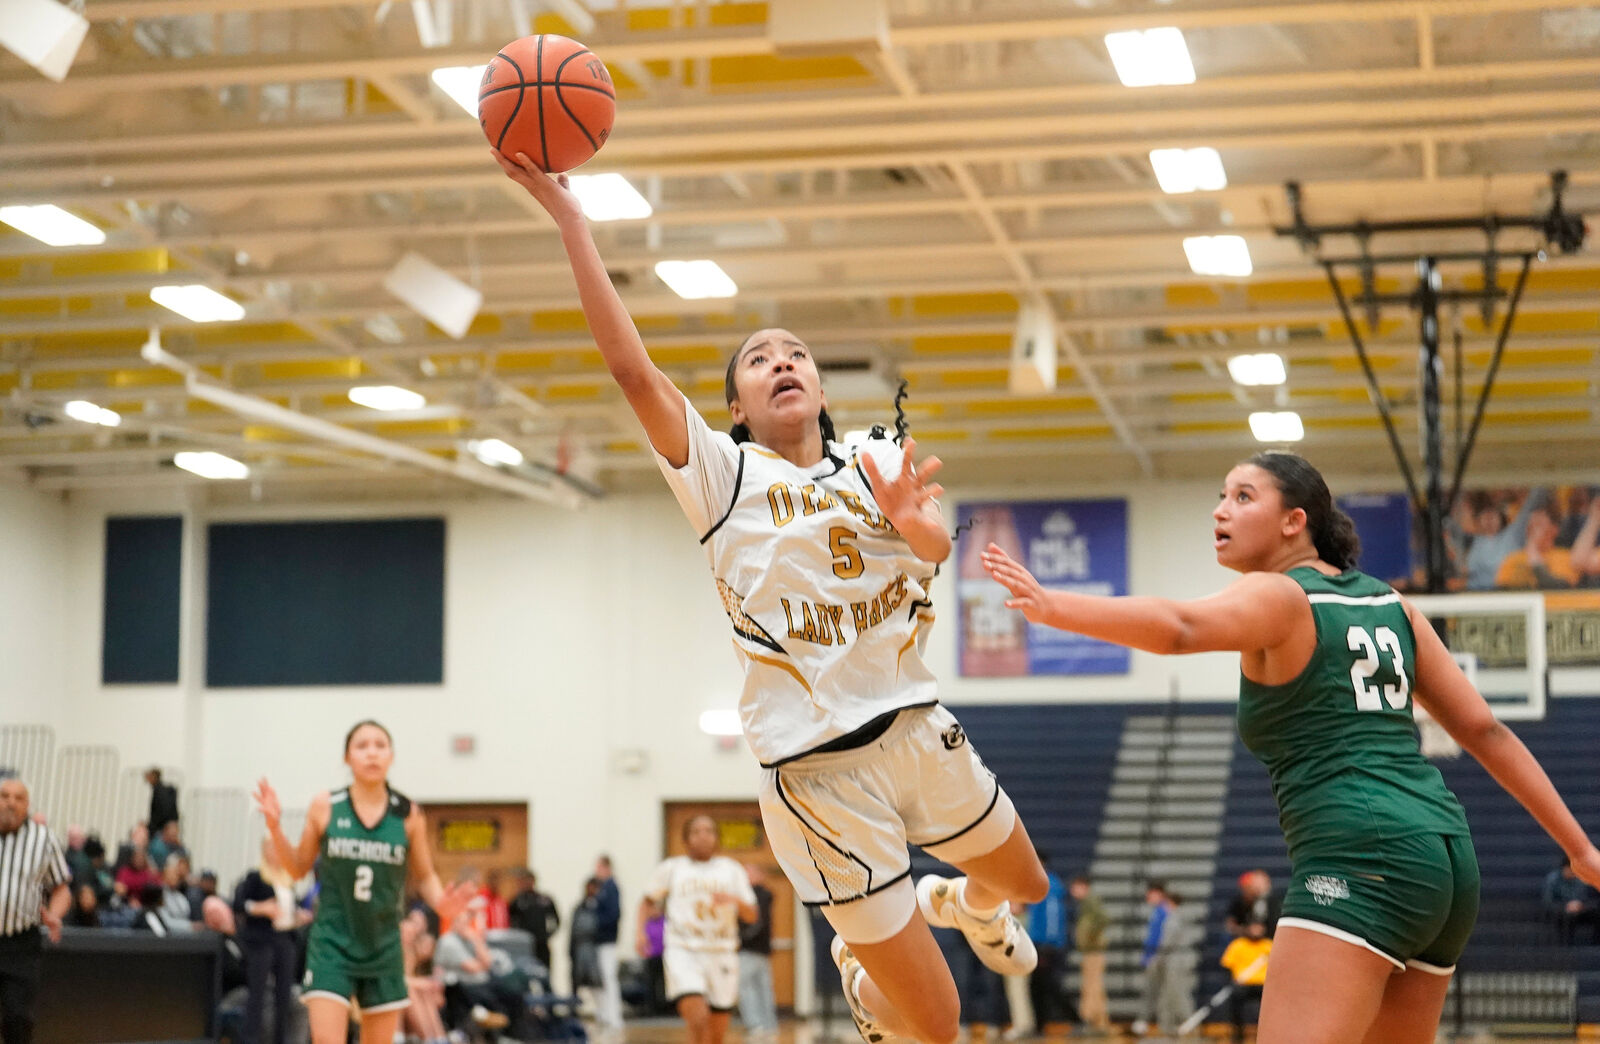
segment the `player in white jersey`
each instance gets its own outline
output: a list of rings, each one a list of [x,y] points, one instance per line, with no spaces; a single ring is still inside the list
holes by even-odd
[[[687,1024],[690,1044],[722,1044],[739,991],[739,924],[753,922],[760,916],[746,870],[734,860],[717,854],[719,840],[717,822],[709,815],[695,815],[684,826],[683,837],[688,854],[669,858],[658,865],[647,883],[638,913],[639,934],[637,944],[642,957],[649,951],[643,925],[664,911],[666,919],[663,956],[667,995]]]
[[[914,442],[874,438],[854,451],[836,442],[817,368],[805,344],[787,330],[767,329],[749,336],[729,362],[725,392],[735,431],[714,433],[647,353],[598,253],[576,197],[520,154],[514,159],[493,153],[504,170],[544,206],[559,227],[591,332],[608,368],[643,426],[663,472],[705,546],[747,678],[739,707],[747,740],[765,768],[761,798],[764,825],[775,854],[802,901],[821,907],[837,934],[832,950],[857,1027],[870,1044],[890,1035],[948,1044],[960,1033],[956,986],[928,926],[959,928],[985,965],[1002,974],[1026,974],[1037,955],[1009,904],[1042,901],[1049,885],[1024,825],[952,715],[936,704],[936,682],[921,657],[933,611],[927,587],[953,545],[937,506],[936,457],[914,464]],[[965,876],[910,882],[907,841],[962,870]]]

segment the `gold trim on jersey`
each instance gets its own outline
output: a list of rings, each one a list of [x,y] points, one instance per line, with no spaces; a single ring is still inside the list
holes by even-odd
[[[898,651],[896,664],[898,676],[904,654],[912,648],[917,639],[922,625],[926,623],[931,625],[935,619],[934,615],[919,613],[917,617],[917,624],[908,640]]]
[[[787,672],[804,688],[808,695],[812,695],[812,688],[795,666],[784,661],[755,654],[734,643],[735,649],[743,655],[755,662],[778,668]]]

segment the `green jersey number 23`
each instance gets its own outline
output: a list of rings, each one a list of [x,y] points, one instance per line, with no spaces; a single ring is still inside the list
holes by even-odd
[[[1347,648],[1361,657],[1351,666],[1350,675],[1355,693],[1357,709],[1363,711],[1382,711],[1386,702],[1390,709],[1401,710],[1405,708],[1409,692],[1409,681],[1405,669],[1402,647],[1399,638],[1391,628],[1380,626],[1370,633],[1366,628],[1352,625],[1347,630]],[[1388,655],[1397,684],[1379,684],[1373,681],[1374,676],[1380,671],[1380,654]]]

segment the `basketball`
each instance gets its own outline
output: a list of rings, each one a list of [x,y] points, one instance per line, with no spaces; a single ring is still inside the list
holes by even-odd
[[[585,163],[607,141],[615,116],[615,88],[604,63],[581,43],[559,35],[547,34],[522,37],[504,46],[488,64],[479,91],[479,121],[490,144],[511,160],[521,151],[548,174],[566,171]]]

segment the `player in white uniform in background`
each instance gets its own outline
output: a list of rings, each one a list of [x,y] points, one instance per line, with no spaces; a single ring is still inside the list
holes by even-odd
[[[663,958],[667,995],[687,1024],[690,1044],[722,1044],[739,992],[739,924],[754,922],[760,914],[744,866],[718,853],[719,837],[716,821],[708,815],[695,815],[683,827],[687,855],[674,856],[659,864],[647,883],[639,909],[637,946],[641,957],[649,953],[643,925],[664,910],[666,919]]]
[[[1008,903],[1042,901],[1049,885],[1024,825],[952,715],[937,704],[936,681],[921,656],[933,614],[927,587],[953,546],[938,507],[937,458],[914,464],[914,442],[872,438],[854,450],[835,442],[818,371],[807,347],[789,331],[768,328],[749,336],[729,362],[725,388],[735,434],[714,432],[649,357],[595,247],[577,198],[524,157],[495,155],[505,171],[545,207],[560,230],[596,346],[648,436],[663,473],[705,546],[746,676],[740,707],[746,740],[766,770],[760,797],[764,824],[776,857],[802,900],[821,908],[838,935],[831,948],[857,1028],[870,1044],[890,1035],[949,1044],[959,1035],[959,994],[928,924],[960,929],[984,964],[1001,974],[1026,974],[1037,954]],[[961,869],[966,876],[910,882],[908,842]]]

